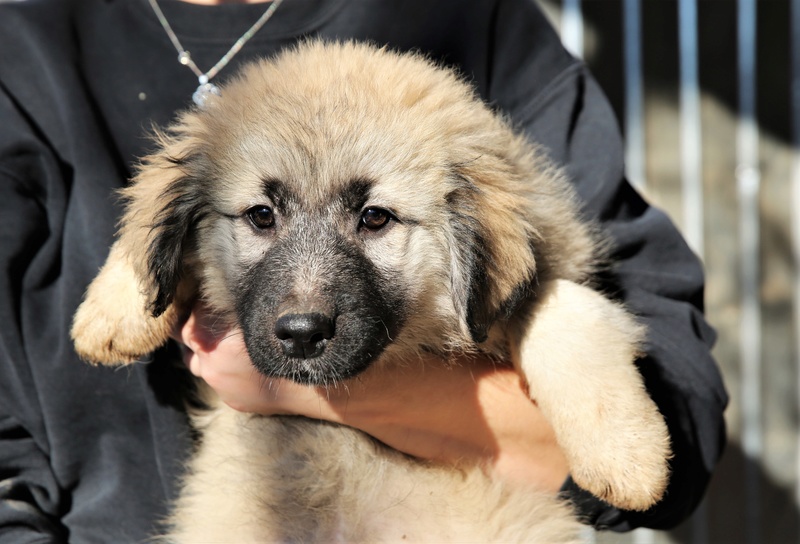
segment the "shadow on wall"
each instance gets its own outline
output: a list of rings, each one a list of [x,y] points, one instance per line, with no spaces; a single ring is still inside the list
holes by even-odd
[[[760,129],[787,142],[791,141],[791,119],[788,108],[790,97],[790,2],[786,0],[758,1],[756,70],[758,83],[757,112]],[[710,93],[732,111],[737,109],[738,94],[736,85],[737,63],[737,25],[736,2],[732,0],[697,0],[700,86],[704,92]],[[596,29],[597,37],[587,41],[586,61],[605,90],[619,118],[623,119],[624,95],[624,74],[622,61],[624,53],[623,4],[620,0],[584,0],[581,5],[585,26]],[[678,24],[678,0],[661,0],[657,2],[641,1],[643,35],[642,68],[647,87],[678,100],[679,63]],[[551,5],[559,2],[544,2]]]
[[[757,111],[759,128],[786,142],[791,141],[791,118],[789,112],[791,52],[790,43],[790,4],[788,0],[758,1],[756,70],[758,80]],[[728,0],[698,0],[697,5],[700,86],[733,111],[737,110],[738,96],[736,83],[737,71],[737,41],[736,2]],[[586,25],[597,29],[599,37],[587,44],[587,62],[605,90],[618,116],[622,120],[625,96],[623,65],[623,5],[619,0],[594,0],[583,2],[581,6]],[[642,62],[645,84],[649,89],[664,93],[678,101],[679,62],[678,55],[678,1],[662,0],[658,2],[641,2],[643,39]]]
[[[794,490],[779,484],[765,472],[760,464],[747,458],[737,444],[730,443],[712,481],[707,499],[708,543],[722,543],[785,544],[798,541],[800,530],[800,513],[794,499]],[[691,535],[692,521],[673,532],[677,541],[688,544],[696,542]],[[747,492],[747,488],[754,489],[757,496]]]

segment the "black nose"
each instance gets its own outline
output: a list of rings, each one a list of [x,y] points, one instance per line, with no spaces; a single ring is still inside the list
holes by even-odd
[[[275,323],[275,335],[280,341],[286,355],[290,357],[307,359],[320,356],[324,351],[328,341],[334,336],[334,323],[333,318],[317,313],[309,314],[287,314],[280,317]]]

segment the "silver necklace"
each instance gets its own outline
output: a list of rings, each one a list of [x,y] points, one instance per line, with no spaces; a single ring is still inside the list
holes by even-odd
[[[198,106],[203,107],[208,98],[213,95],[220,96],[219,87],[210,82],[258,31],[272,16],[284,0],[273,0],[268,8],[261,16],[233,45],[228,51],[211,69],[204,73],[199,69],[191,57],[190,52],[183,47],[159,6],[156,0],[149,0],[151,7],[178,53],[178,60],[181,64],[189,67],[198,78],[199,85],[193,95],[193,100]]]

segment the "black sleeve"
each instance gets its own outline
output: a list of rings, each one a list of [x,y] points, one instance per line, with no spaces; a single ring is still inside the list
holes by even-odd
[[[63,494],[49,463],[48,445],[37,390],[31,370],[27,362],[22,335],[20,298],[27,270],[48,234],[48,219],[42,197],[44,189],[38,182],[48,176],[58,176],[58,168],[26,125],[24,118],[0,88],[0,114],[4,127],[0,134],[0,262],[3,273],[0,277],[0,409],[0,543],[64,542],[66,532],[59,522],[63,499]]]
[[[631,187],[624,178],[623,147],[616,119],[601,89],[582,64],[568,58],[553,30],[534,6],[518,2],[502,2],[497,19],[498,37],[496,41],[493,98],[534,141],[545,147],[552,159],[566,168],[584,202],[585,216],[599,222],[612,239],[614,268],[603,287],[620,300],[648,326],[647,356],[639,362],[648,390],[662,412],[670,430],[674,454],[671,479],[665,499],[645,513],[624,512],[606,505],[568,481],[563,493],[575,503],[586,520],[597,527],[622,531],[641,526],[658,529],[670,529],[688,517],[699,503],[724,446],[725,431],[723,413],[728,400],[718,368],[710,353],[716,335],[703,317],[704,276],[701,265],[666,215],[648,204]]]

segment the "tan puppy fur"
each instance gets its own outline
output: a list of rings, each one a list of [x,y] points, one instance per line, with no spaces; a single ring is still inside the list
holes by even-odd
[[[668,479],[669,439],[664,421],[646,392],[635,364],[645,332],[623,308],[587,286],[603,252],[592,227],[583,221],[569,184],[545,156],[492,112],[455,74],[415,55],[402,55],[364,45],[311,42],[248,68],[203,109],[185,112],[160,140],[160,150],[145,160],[134,182],[124,193],[128,203],[117,242],[75,317],[73,335],[78,353],[92,363],[129,363],[166,342],[184,302],[200,295],[225,321],[242,327],[251,359],[262,374],[328,387],[374,365],[397,365],[424,352],[449,356],[480,351],[516,365],[555,432],[578,484],[618,507],[643,510],[660,500]],[[210,409],[194,419],[203,436],[170,521],[170,541],[466,541],[573,542],[580,531],[567,506],[548,494],[488,480],[479,467],[444,468],[410,459],[351,429],[298,418],[262,417],[235,413],[209,396]],[[311,339],[299,335],[296,317],[319,328]],[[286,319],[296,327],[286,336]]]
[[[205,438],[190,466],[183,491],[170,519],[172,529],[165,541],[186,543],[209,542],[253,543],[270,542],[476,542],[577,543],[580,528],[567,505],[551,495],[488,480],[478,468],[457,469],[421,463],[390,449],[350,428],[298,418],[266,418],[238,413],[223,405],[195,420]]]

